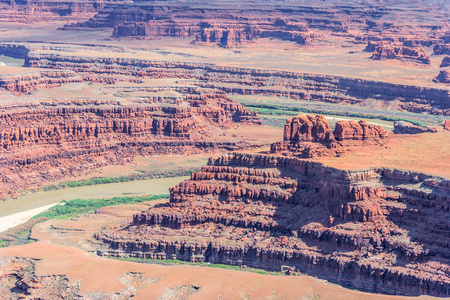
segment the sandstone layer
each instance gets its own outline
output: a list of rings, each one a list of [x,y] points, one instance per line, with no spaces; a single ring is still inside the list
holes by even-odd
[[[214,159],[190,180],[184,182],[172,189],[170,203],[135,215],[132,221],[125,226],[103,231],[95,237],[110,245],[110,250],[100,251],[100,255],[127,256],[158,259],[175,259],[246,266],[282,271],[293,274],[299,272],[317,276],[337,283],[371,292],[407,295],[425,294],[449,297],[449,243],[448,222],[444,216],[449,211],[449,181],[422,174],[381,168],[358,171],[343,171],[325,167],[317,163],[286,157],[252,154],[236,154]]]
[[[224,141],[225,130],[234,127],[239,123],[259,125],[260,121],[256,115],[230,99],[222,91],[194,88],[158,87],[147,93],[167,90],[172,92],[173,96],[151,96],[126,103],[108,100],[93,100],[85,99],[20,103],[2,107],[0,114],[0,142],[1,156],[0,161],[2,189],[0,195],[5,196],[27,186],[40,185],[46,182],[58,180],[71,175],[82,174],[103,165],[123,163],[137,155],[186,154],[201,153],[221,149],[230,151],[250,146],[244,140]]]
[[[385,143],[384,138],[388,136],[388,132],[378,125],[371,125],[362,120],[360,122],[350,121],[338,121],[333,132],[330,125],[323,115],[318,115],[314,116],[310,115],[298,115],[292,119],[288,119],[284,128],[284,133],[283,142],[278,142],[271,145],[271,153],[281,153],[285,155],[309,158],[325,156],[342,156],[349,147],[357,145],[366,145],[370,144],[381,145]]]
[[[267,95],[287,97],[296,100],[304,100],[365,106],[375,102],[379,102],[386,107],[394,103],[398,110],[419,113],[426,113],[446,116],[450,115],[450,95],[449,90],[397,84],[346,77],[274,70],[227,67],[208,63],[200,63],[152,60],[133,58],[124,58],[77,56],[66,54],[72,47],[68,47],[62,51],[47,50],[42,48],[27,52],[22,52],[26,67],[71,71],[78,73],[75,77],[81,77],[85,81],[111,82],[124,81],[138,82],[144,78],[176,78],[180,81],[206,88],[216,88],[228,93],[232,93],[244,95]],[[11,51],[11,44],[5,44],[0,47],[0,53]],[[3,83],[3,88],[20,90],[20,87],[13,87],[8,83]],[[72,77],[64,78],[60,81],[70,81]],[[92,50],[88,47],[86,51]]]
[[[236,47],[259,38],[273,38],[292,41],[302,45],[307,45],[328,42],[328,38],[343,37],[354,43],[362,43],[373,40],[394,42],[398,45],[410,47],[424,46],[429,47],[447,42],[448,21],[446,12],[438,9],[438,3],[430,3],[432,7],[426,7],[418,1],[410,2],[406,5],[397,1],[376,4],[366,3],[357,5],[346,1],[335,1],[330,5],[313,1],[282,5],[275,2],[271,5],[258,1],[241,3],[238,8],[225,3],[212,1],[215,5],[199,1],[195,1],[189,5],[178,3],[168,4],[164,3],[120,3],[106,6],[94,17],[88,21],[67,25],[63,29],[102,28],[114,28],[112,38],[138,38],[181,37],[193,39],[197,43],[215,44],[225,47]],[[423,16],[427,16],[425,22]]]
[[[419,173],[386,168],[370,168],[363,170],[349,171],[332,168],[313,161],[298,158],[297,150],[304,143],[328,144],[336,141],[369,142],[380,143],[387,135],[381,128],[363,123],[342,122],[332,132],[329,125],[321,116],[298,116],[286,123],[284,138],[288,143],[297,143],[296,147],[286,148],[284,154],[238,153],[210,159],[208,165],[185,181],[170,190],[170,202],[134,215],[131,222],[95,234],[97,239],[109,245],[109,249],[99,251],[100,255],[125,256],[158,259],[174,259],[255,267],[295,274],[299,272],[317,276],[337,283],[371,292],[404,295],[420,295],[450,296],[450,235],[447,215],[450,210],[450,180]]]

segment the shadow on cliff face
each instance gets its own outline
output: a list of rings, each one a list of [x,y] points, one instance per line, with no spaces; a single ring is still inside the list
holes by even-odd
[[[148,258],[165,258],[235,265],[282,271],[295,274],[299,272],[320,277],[344,285],[372,292],[409,295],[423,294],[448,296],[450,285],[448,251],[448,197],[441,197],[439,189],[446,193],[447,185],[438,179],[426,184],[437,187],[426,190],[416,185],[426,179],[416,174],[380,169],[369,169],[361,171],[343,171],[326,167],[314,162],[270,155],[235,154],[213,160],[199,172],[172,189],[170,203],[135,215],[131,226],[124,230],[105,230],[97,238],[111,245],[105,255],[124,255]],[[443,219],[433,220],[437,215]],[[410,179],[419,177],[419,182]]]

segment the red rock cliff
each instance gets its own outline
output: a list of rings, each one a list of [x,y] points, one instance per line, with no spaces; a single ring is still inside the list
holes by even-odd
[[[42,185],[46,182],[61,180],[68,176],[87,174],[100,167],[112,164],[122,164],[135,155],[176,154],[202,153],[216,149],[233,150],[248,147],[247,143],[241,140],[220,142],[217,138],[228,128],[234,127],[236,123],[261,124],[258,116],[232,100],[221,91],[190,88],[172,88],[180,94],[179,98],[161,97],[150,97],[147,101],[124,104],[115,101],[79,100],[22,103],[5,106],[0,114],[0,181],[2,185],[0,195],[4,197],[26,186]]]
[[[205,262],[247,266],[291,273],[301,272],[371,292],[404,295],[420,295],[449,296],[450,279],[450,234],[448,223],[444,215],[450,211],[450,181],[418,173],[381,168],[352,171],[339,170],[322,166],[318,163],[290,157],[262,154],[235,154],[214,159],[188,180],[171,189],[170,203],[134,215],[133,220],[124,226],[102,231],[96,238],[109,245],[111,249],[99,253],[103,255],[126,256],[159,259],[178,259],[196,262]]]

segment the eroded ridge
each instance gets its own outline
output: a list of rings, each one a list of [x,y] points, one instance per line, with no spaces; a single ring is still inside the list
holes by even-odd
[[[273,38],[292,41],[302,45],[316,44],[329,42],[328,38],[344,37],[354,43],[363,43],[369,41],[383,41],[411,47],[420,47],[444,44],[448,28],[446,9],[440,9],[437,2],[430,1],[425,5],[419,1],[410,1],[407,5],[398,1],[391,1],[374,4],[370,2],[357,4],[346,1],[335,1],[331,3],[319,3],[315,1],[291,3],[282,3],[272,2],[270,6],[265,2],[242,2],[238,8],[226,2],[208,2],[194,1],[189,5],[178,3],[158,3],[128,2],[105,6],[100,12],[88,21],[65,25],[64,29],[97,28],[114,28],[112,38],[140,39],[144,38],[151,39],[162,37],[181,37],[193,39],[196,43],[216,44],[226,47],[233,47],[254,41],[259,38]],[[403,18],[406,14],[410,18]]]
[[[106,299],[120,300],[133,298],[139,290],[158,281],[157,279],[145,277],[142,273],[128,272],[122,276],[121,282],[127,287],[116,293],[103,293],[99,292],[93,293],[81,293],[82,282],[79,280],[75,282],[71,282],[67,275],[62,274],[38,275],[36,264],[40,261],[30,258],[8,257],[0,257],[0,291],[3,299],[81,299],[85,300]]]
[[[294,155],[234,153],[230,155],[210,159],[208,165],[185,181],[170,190],[170,202],[134,215],[133,220],[126,225],[104,230],[96,235],[97,239],[109,245],[109,250],[98,251],[100,255],[125,256],[158,259],[178,259],[196,262],[219,263],[314,275],[344,285],[376,293],[411,295],[425,294],[439,296],[450,296],[450,234],[447,216],[450,211],[450,180],[425,174],[386,168],[372,168],[356,171],[340,170],[309,160],[300,159]],[[310,135],[318,139],[330,139],[326,125],[323,131]],[[341,131],[335,129],[335,138],[340,136]]]
[[[129,82],[140,82],[146,78],[176,78],[179,83],[194,84],[198,87],[219,89],[227,93],[246,95],[267,95],[288,97],[295,100],[302,100],[365,106],[375,102],[385,107],[395,104],[396,110],[447,116],[450,114],[450,101],[448,90],[383,82],[356,78],[276,70],[256,69],[221,66],[209,63],[152,60],[121,57],[122,58],[80,56],[69,54],[74,48],[68,47],[50,51],[38,46],[33,47],[13,44],[1,44],[0,53],[7,55],[16,49],[21,49],[21,58],[25,59],[25,66],[35,68],[35,73],[11,76],[3,75],[0,79],[0,87],[19,94],[29,93],[37,88],[50,87],[57,84],[82,81],[112,83],[124,81]],[[57,81],[51,76],[59,70],[65,70]],[[54,72],[39,72],[38,68],[51,69]],[[85,51],[93,49],[84,46]]]
[[[385,139],[390,134],[379,125],[372,125],[363,120],[358,122],[352,121],[338,121],[335,126],[335,130],[332,130],[330,124],[323,115],[298,115],[291,119],[287,119],[284,129],[283,141],[271,144],[271,153],[281,153],[287,156],[307,157],[336,156],[341,156],[350,148],[354,146],[367,145],[379,145],[381,146],[385,144]]]
[[[249,146],[244,140],[224,140],[225,130],[234,128],[237,123],[262,124],[256,114],[251,112],[228,97],[221,91],[206,89],[166,87],[167,88],[153,88],[148,97],[131,98],[126,101],[98,100],[69,100],[22,103],[4,106],[0,114],[0,147],[2,155],[0,166],[2,172],[3,192],[8,193],[27,184],[60,179],[67,175],[83,173],[103,165],[119,163],[135,155],[202,153],[215,149],[238,150]]]

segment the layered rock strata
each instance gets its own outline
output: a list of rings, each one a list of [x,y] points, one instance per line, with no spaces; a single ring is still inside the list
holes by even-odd
[[[91,17],[102,9],[108,4],[115,3],[121,3],[126,2],[121,0],[88,0],[84,1],[70,0],[51,1],[47,0],[0,0],[0,6],[2,6],[2,11],[0,14],[0,20],[8,22],[19,22],[23,23],[44,22],[59,19],[79,21]]]
[[[244,154],[236,153],[211,160],[202,170],[170,190],[170,202],[134,215],[133,220],[127,224],[100,232],[95,237],[110,246],[108,250],[99,251],[99,255],[125,256],[156,259],[176,259],[198,262],[218,263],[280,271],[292,274],[299,272],[320,277],[343,285],[371,292],[404,295],[420,295],[450,296],[450,231],[446,216],[450,210],[450,181],[423,174],[384,168],[373,168],[357,171],[338,170],[310,161],[292,157],[263,154]],[[321,132],[316,132],[315,139],[325,138]]]
[[[334,1],[332,5],[314,1],[306,3],[286,3],[269,5],[264,1],[242,2],[238,7],[230,6],[226,3],[214,1],[207,3],[194,1],[187,5],[180,3],[125,3],[106,6],[93,18],[86,22],[67,25],[63,29],[84,29],[114,28],[112,38],[139,38],[181,37],[191,39],[198,43],[216,44],[225,47],[234,47],[259,38],[273,38],[292,41],[302,45],[308,45],[316,43],[327,43],[338,36],[353,43],[362,43],[372,40],[390,41],[408,47],[424,46],[428,47],[449,41],[445,40],[448,16],[446,12],[438,8],[439,4],[433,3],[434,8],[426,7],[421,2],[396,3],[396,5],[385,3],[357,5],[344,1]]]
[[[410,61],[415,62],[421,64],[425,64],[430,65],[430,58],[426,54],[424,50],[420,48],[413,48],[401,46],[394,46],[380,45],[376,46],[373,52],[372,59],[377,60],[393,59]],[[368,46],[366,49],[370,47]]]
[[[450,84],[450,69],[444,69],[440,71],[438,75],[434,80],[434,81],[442,83]]]
[[[399,134],[415,134],[427,132],[436,132],[437,130],[436,128],[429,126],[418,126],[413,124],[409,122],[401,121],[396,121],[394,124],[394,133]]]
[[[209,64],[168,61],[152,61],[139,59],[119,58],[83,57],[46,53],[29,53],[26,59],[26,67],[72,70],[87,80],[100,76],[108,77],[125,75],[140,78],[166,78],[197,79],[196,85],[208,88],[217,88],[229,93],[233,93],[245,95],[253,95],[257,94],[281,96],[297,99],[357,105],[365,105],[372,101],[379,101],[388,105],[392,101],[396,101],[399,110],[440,115],[450,115],[450,96],[447,90],[415,86],[411,86],[328,75],[322,75],[294,72],[225,67]]]
[[[84,100],[76,100],[22,103],[3,107],[0,113],[0,164],[2,188],[0,192],[2,196],[29,185],[38,184],[62,179],[67,176],[88,173],[101,166],[125,162],[135,155],[178,154],[201,153],[217,149],[232,150],[248,147],[246,141],[221,141],[218,137],[225,134],[224,130],[235,127],[235,123],[262,124],[257,116],[229,98],[222,91],[191,88],[172,88],[179,96],[168,97],[154,96],[137,102],[121,103],[116,101]]]
[[[18,74],[0,74],[0,87],[17,95],[26,94],[42,88],[48,88],[58,86],[64,83],[83,82],[84,78],[80,77],[75,71],[64,71],[60,70],[52,71],[38,71],[40,70],[31,71],[25,70],[25,72]]]
[[[293,155],[306,158],[326,156],[341,156],[350,146],[371,144],[380,145],[384,145],[388,132],[378,125],[371,125],[362,120],[358,122],[352,121],[338,121],[333,132],[330,125],[323,115],[318,115],[314,116],[310,115],[299,115],[291,119],[287,119],[284,129],[284,134],[283,141],[272,144],[271,149],[271,153],[282,153],[286,155]]]

